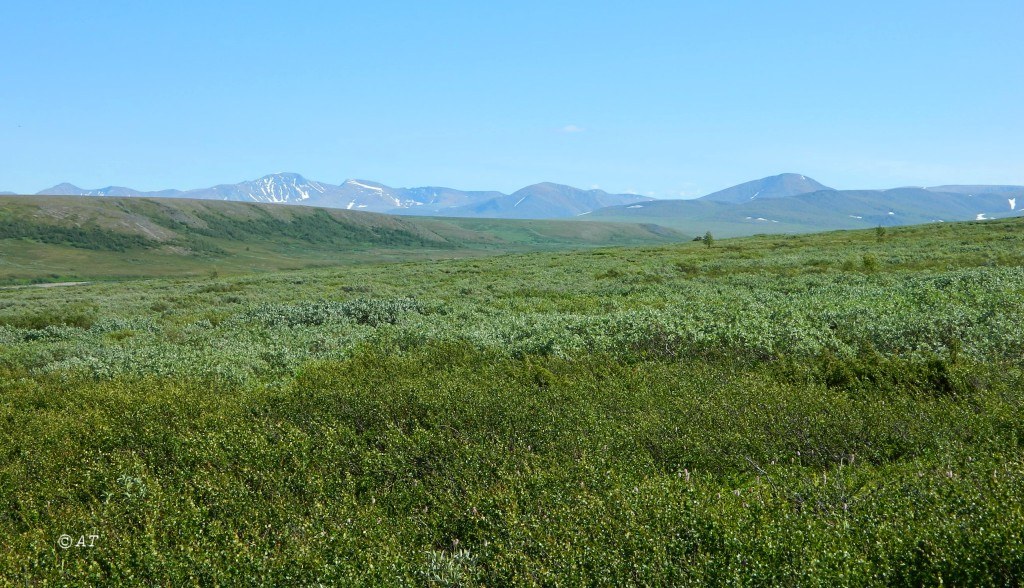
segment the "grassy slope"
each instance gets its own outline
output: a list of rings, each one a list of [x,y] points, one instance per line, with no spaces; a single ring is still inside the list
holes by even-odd
[[[0,290],[0,370],[0,582],[189,584],[682,585],[1016,585],[1024,578],[1024,355],[1024,225],[1018,220],[795,236],[757,237],[719,242],[709,250],[700,243],[315,270],[209,280],[181,279],[101,283],[67,289]],[[55,545],[60,534],[98,533],[97,548],[63,550]]]
[[[0,197],[0,282],[13,283],[36,280],[69,280],[114,277],[177,275],[206,275],[213,271],[235,273],[400,260],[472,257],[501,252],[633,244],[662,243],[681,240],[683,236],[661,227],[605,223],[593,226],[557,221],[488,221],[399,217],[351,211],[210,201],[146,199],[29,197]]]

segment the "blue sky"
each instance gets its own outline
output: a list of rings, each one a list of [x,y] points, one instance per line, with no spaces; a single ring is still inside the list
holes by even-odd
[[[90,189],[115,184],[142,189],[193,188],[291,170],[328,183],[358,177],[396,186],[438,185],[509,192],[540,180],[666,197],[695,196],[766,175],[797,171],[839,189],[951,183],[1024,183],[1024,1],[996,2],[575,2],[198,2],[40,1],[0,5],[5,54],[0,61],[0,190],[33,192],[65,180]]]

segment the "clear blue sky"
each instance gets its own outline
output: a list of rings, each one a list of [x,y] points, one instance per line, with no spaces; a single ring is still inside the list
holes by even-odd
[[[783,172],[804,173],[839,189],[951,183],[1024,183],[1024,5],[1023,1],[699,2],[396,2],[46,1],[2,3],[3,54],[0,63],[0,190],[33,192],[65,180],[90,189],[115,184],[144,189],[204,187],[288,170],[335,184],[346,178],[372,179],[393,186],[441,185],[465,189],[514,190],[539,180],[673,197],[698,195],[747,180]]]

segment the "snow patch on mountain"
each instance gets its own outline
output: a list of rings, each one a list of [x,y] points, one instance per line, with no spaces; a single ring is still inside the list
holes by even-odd
[[[383,193],[384,191],[382,187],[378,187],[365,184],[359,182],[354,180],[348,180],[344,183],[376,191]]]

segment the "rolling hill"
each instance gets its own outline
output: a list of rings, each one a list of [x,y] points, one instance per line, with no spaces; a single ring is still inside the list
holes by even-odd
[[[385,261],[476,256],[515,251],[544,250],[613,245],[668,243],[685,239],[680,233],[651,224],[583,223],[564,221],[414,218],[346,210],[202,200],[99,197],[6,196],[0,199],[0,281],[8,283],[37,280],[85,279],[100,276],[143,276],[204,274],[213,271],[238,272]]]

